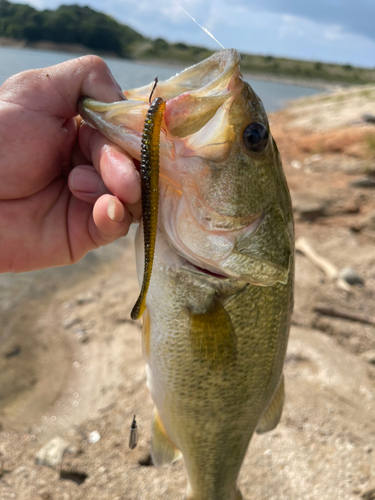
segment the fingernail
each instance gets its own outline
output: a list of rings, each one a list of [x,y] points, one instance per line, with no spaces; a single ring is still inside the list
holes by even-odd
[[[103,182],[100,176],[94,169],[83,167],[78,167],[73,170],[71,175],[70,182],[71,186],[74,190],[86,193],[97,193],[101,190],[103,186]]]
[[[124,208],[120,203],[116,203],[116,202],[115,198],[110,197],[108,201],[107,210],[108,217],[115,222],[121,222],[123,221],[125,216],[125,212]]]

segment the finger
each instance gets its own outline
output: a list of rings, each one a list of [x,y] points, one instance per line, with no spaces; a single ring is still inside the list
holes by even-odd
[[[105,194],[109,194],[109,192],[105,186],[102,179],[93,166],[87,165],[81,165],[72,170],[68,180],[70,192],[78,199],[93,204],[102,196]],[[125,204],[126,208],[131,216],[133,222],[138,222],[141,220],[142,210],[141,202],[140,199],[137,203],[131,204]]]
[[[94,166],[102,178],[107,189],[117,197],[125,204],[135,204],[139,202],[141,195],[140,175],[135,166],[131,157],[122,149],[109,141],[97,131],[84,124],[79,131],[79,144],[82,152]]]
[[[77,198],[83,201],[94,204],[98,198],[107,193],[109,193],[102,179],[94,167],[90,165],[80,165],[73,169],[70,174],[68,180],[69,188],[72,194]]]
[[[94,206],[93,217],[89,222],[89,232],[94,242],[99,245],[104,245],[109,243],[120,237],[125,236],[128,232],[132,219],[130,214],[122,204],[115,196],[105,195],[98,199]]]
[[[93,208],[90,204],[71,196],[68,211],[68,237],[70,248],[71,263],[77,262],[90,251],[100,246],[106,245],[127,234],[132,220],[129,213],[119,200],[112,196],[108,195],[104,195],[98,199]]]
[[[52,115],[67,119],[78,115],[77,105],[79,98],[83,96],[88,96],[104,102],[115,102],[125,99],[118,84],[114,78],[105,62],[99,57],[91,55],[73,59],[57,65],[38,70],[30,70],[14,76],[7,80],[3,86],[4,93],[2,99],[11,102],[14,92],[16,92],[18,103],[30,109],[46,110]],[[30,103],[30,95],[31,91],[37,91],[39,96],[35,103]]]

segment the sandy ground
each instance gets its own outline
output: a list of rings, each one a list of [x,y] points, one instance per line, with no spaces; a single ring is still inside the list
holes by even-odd
[[[360,121],[363,114],[375,114],[375,86],[302,100],[270,117],[272,130],[280,149],[294,204],[297,238],[304,237],[316,252],[327,259],[340,270],[350,266],[365,283],[343,289],[301,253],[296,256],[296,302],[285,370],[287,395],[281,423],[274,431],[253,439],[242,468],[239,483],[245,499],[281,500],[375,499],[375,328],[374,321],[375,273],[375,191],[369,179],[375,171],[375,126]],[[0,275],[0,500],[114,500],[183,499],[186,483],[183,462],[157,470],[149,462],[150,422],[152,403],[145,384],[146,377],[141,352],[139,324],[129,320],[129,314],[138,292],[134,266],[134,251],[130,237],[90,254],[80,263],[72,267],[17,275]],[[36,464],[36,453],[55,436],[63,437],[70,446],[58,470]],[[317,304],[355,315],[368,323],[319,314],[313,309]],[[128,447],[129,426],[136,412],[141,440],[133,452]]]

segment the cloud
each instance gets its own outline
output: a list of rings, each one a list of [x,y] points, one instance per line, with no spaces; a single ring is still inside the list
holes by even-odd
[[[243,52],[254,53],[301,59],[309,59],[375,67],[375,30],[372,23],[375,18],[375,0],[317,0],[305,2],[301,0],[222,0],[175,0],[214,35],[226,47],[233,47]],[[218,45],[183,13],[173,0],[82,0],[25,0],[25,2],[44,8],[54,9],[61,4],[77,3],[82,6],[87,5],[99,11],[107,13],[119,21],[132,27],[144,35],[153,38],[160,37],[172,42],[181,41],[190,44],[206,46],[217,50]]]
[[[375,41],[375,31],[374,27],[375,19],[375,0],[316,0],[312,1],[294,0],[262,0],[262,2],[251,0],[231,0],[236,4],[248,6],[249,9],[268,11],[278,13],[287,13],[299,17],[308,19],[323,24],[341,26],[347,32],[369,38]]]

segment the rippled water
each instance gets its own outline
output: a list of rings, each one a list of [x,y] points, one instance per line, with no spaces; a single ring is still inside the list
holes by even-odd
[[[60,63],[79,56],[79,54],[49,51],[0,47],[0,85],[12,75],[28,69],[40,68]],[[156,65],[105,57],[107,63],[116,79],[124,90],[149,83],[157,76],[162,80],[171,77],[184,68],[184,66],[164,67],[160,65]],[[280,109],[289,101],[300,97],[312,95],[321,92],[320,89],[290,85],[266,81],[247,79],[255,91],[261,98],[268,112]]]

